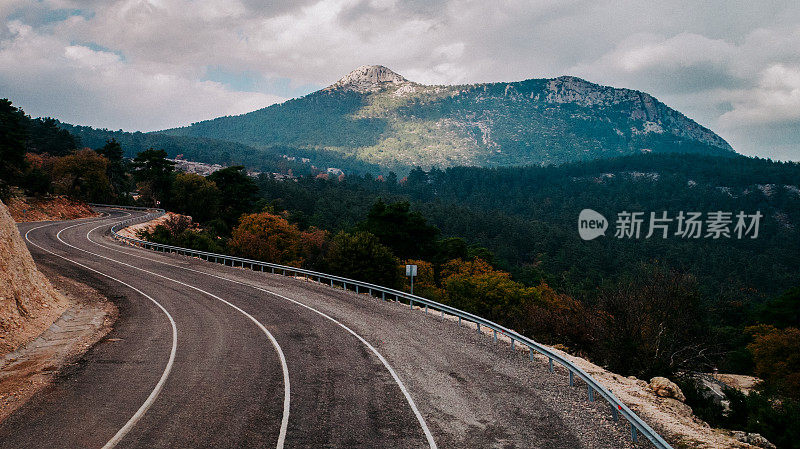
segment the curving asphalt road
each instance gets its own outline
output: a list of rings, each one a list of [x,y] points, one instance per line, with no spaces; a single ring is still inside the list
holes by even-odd
[[[107,209],[107,216],[97,219],[19,225],[37,263],[49,265],[65,275],[95,287],[112,299],[121,312],[112,332],[85,355],[78,366],[64,371],[55,382],[0,424],[0,448],[85,448],[120,447],[141,448],[342,447],[396,448],[475,447],[520,448],[631,447],[627,426],[612,422],[606,403],[587,403],[583,387],[567,388],[564,374],[550,374],[546,367],[457,325],[404,307],[307,281],[224,266],[173,254],[162,254],[118,244],[109,237],[110,226],[132,213]]]

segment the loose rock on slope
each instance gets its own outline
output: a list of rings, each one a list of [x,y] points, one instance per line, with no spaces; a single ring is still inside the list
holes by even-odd
[[[58,318],[68,305],[66,299],[54,289],[50,283],[38,270],[5,205],[0,201],[0,355],[6,354],[36,337]]]

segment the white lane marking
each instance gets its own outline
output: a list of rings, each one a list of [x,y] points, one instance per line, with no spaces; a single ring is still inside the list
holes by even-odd
[[[172,329],[172,346],[167,364],[160,378],[155,387],[145,401],[123,427],[119,429],[116,433],[103,447],[103,449],[110,449],[116,446],[119,441],[128,433],[147,411],[157,398],[163,387],[172,369],[176,355],[177,347],[177,330],[175,322],[173,318],[165,308],[156,300],[135,287],[125,282],[66,257],[55,253],[33,242],[29,237],[30,232],[47,226],[51,226],[58,223],[53,223],[36,227],[28,230],[25,235],[25,239],[30,243],[43,251],[61,258],[93,272],[118,282],[123,285],[130,288],[153,302],[168,318]]]
[[[276,449],[281,449],[284,447],[288,425],[290,406],[290,383],[289,379],[288,366],[282,349],[274,337],[265,326],[254,317],[239,307],[220,297],[194,286],[138,267],[73,246],[61,239],[61,231],[59,231],[56,236],[58,240],[66,245],[78,250],[107,260],[112,261],[160,278],[171,281],[200,292],[220,301],[241,313],[258,326],[269,339],[276,351],[280,360],[283,375],[284,385],[283,418],[282,419]],[[106,225],[100,225],[88,231],[86,235],[89,241],[97,244],[88,237],[91,232]],[[63,231],[70,228],[64,228]]]
[[[275,296],[291,302],[307,309],[327,319],[341,327],[354,336],[376,355],[389,372],[399,387],[422,428],[428,443],[431,449],[437,449],[437,446],[423,416],[422,416],[405,386],[395,371],[384,357],[379,353],[377,349],[373,346],[361,336],[341,322],[319,310],[295,300],[269,290],[254,285],[217,275],[161,261],[113,248],[99,243],[91,239],[90,233],[101,226],[99,226],[86,233],[87,240],[105,249],[169,266],[174,267],[216,278],[255,289]]]

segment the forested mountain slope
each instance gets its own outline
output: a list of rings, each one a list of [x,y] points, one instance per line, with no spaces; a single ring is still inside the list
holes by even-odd
[[[412,82],[382,66],[363,66],[329,87],[305,96],[239,116],[223,117],[161,132],[168,135],[229,140],[259,148],[282,146],[330,151],[389,168],[471,165],[480,166],[503,166],[556,163],[652,152],[685,152],[724,155],[734,153],[724,139],[646,93],[598,85],[578,78],[566,76],[553,79],[534,79],[518,82],[444,86],[428,86]]]

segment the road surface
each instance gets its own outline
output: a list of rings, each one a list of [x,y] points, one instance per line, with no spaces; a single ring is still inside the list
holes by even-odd
[[[104,218],[18,225],[36,261],[104,292],[121,310],[113,331],[87,352],[78,365],[64,370],[53,385],[44,390],[0,424],[0,448],[262,448],[423,448],[476,447],[521,448],[631,447],[627,425],[613,422],[605,402],[588,403],[584,386],[568,387],[564,373],[549,374],[547,367],[467,328],[402,306],[308,281],[224,266],[173,254],[163,254],[118,244],[109,237],[110,226],[134,213],[108,209]]]

